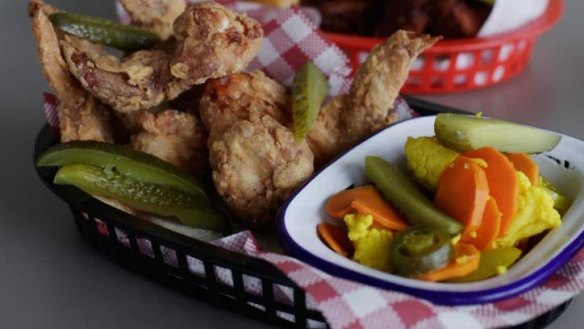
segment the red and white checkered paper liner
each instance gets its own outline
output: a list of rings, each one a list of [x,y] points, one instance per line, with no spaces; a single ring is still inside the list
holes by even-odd
[[[214,242],[217,246],[263,259],[271,263],[307,292],[308,307],[318,309],[332,328],[494,328],[524,323],[572,299],[584,289],[584,249],[541,285],[514,298],[497,302],[478,305],[452,307],[435,305],[425,300],[397,292],[384,290],[332,276],[289,256],[260,251],[252,234],[248,230]],[[325,38],[306,15],[298,8],[279,10],[267,9],[256,4],[228,1],[220,1],[236,10],[245,11],[251,16],[259,18],[265,31],[265,43],[256,60],[251,64],[250,69],[261,69],[274,78],[284,83],[290,82],[296,69],[307,60],[315,62],[328,77],[331,84],[331,95],[347,92],[350,81],[349,76],[350,70],[349,61],[340,50]],[[56,112],[57,101],[53,96],[45,94],[45,111],[51,127],[58,127]],[[261,282],[256,278],[244,276],[244,287],[249,293],[262,294]],[[293,293],[287,287],[276,287],[274,291],[277,299],[284,302],[293,300]],[[400,120],[408,119],[415,115],[400,98],[396,105]],[[233,284],[230,269],[216,268],[218,280],[226,284]],[[177,265],[175,250],[161,247],[165,262],[171,265]],[[201,261],[188,256],[189,269],[194,273],[204,273]],[[153,255],[151,241],[138,239],[139,250],[144,254]],[[117,238],[124,244],[125,232],[116,229]],[[104,234],[108,234],[107,228],[98,222],[98,229]],[[292,320],[291,316],[281,315]]]

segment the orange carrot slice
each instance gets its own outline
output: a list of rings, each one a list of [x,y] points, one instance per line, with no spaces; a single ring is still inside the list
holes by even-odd
[[[486,173],[490,195],[495,199],[500,212],[502,212],[499,236],[505,234],[511,224],[512,219],[517,211],[517,204],[519,189],[519,183],[515,169],[511,163],[504,154],[492,147],[484,147],[482,148],[466,152],[462,155],[472,158],[479,158],[487,162],[487,167],[483,169]]]
[[[462,236],[464,238],[468,238],[476,236],[476,232],[481,224],[483,214],[489,195],[489,187],[485,171],[471,159],[464,156],[459,156],[441,173],[435,197],[435,203],[445,212],[460,222],[464,225]]]
[[[483,250],[491,249],[493,241],[497,238],[500,230],[501,220],[501,213],[494,198],[490,197],[488,200],[484,211],[481,225],[477,231],[477,235],[476,238],[466,241],[465,242],[472,244],[482,251]]]
[[[535,161],[533,160],[531,156],[525,153],[505,153],[505,155],[510,161],[515,169],[524,173],[529,179],[532,185],[537,184],[539,175],[539,167]]]
[[[359,198],[352,201],[351,208],[361,213],[372,215],[375,222],[388,229],[393,230],[402,231],[408,227],[407,222],[402,215],[399,214],[397,210],[386,201],[378,191],[377,196],[364,199]]]
[[[325,212],[332,217],[337,218],[341,218],[343,217],[352,210],[351,203],[356,199],[363,199],[374,198],[379,193],[375,187],[371,185],[367,185],[346,190],[340,192],[330,197],[325,206]]]
[[[350,257],[353,253],[353,246],[350,240],[349,240],[346,232],[340,228],[334,225],[327,223],[322,223],[317,225],[317,231],[319,235],[328,247],[337,253],[345,257]]]
[[[474,245],[463,243],[459,243],[454,246],[454,259],[444,267],[430,272],[419,275],[417,278],[422,280],[435,282],[465,276],[475,271],[479,268],[480,260],[480,252]]]

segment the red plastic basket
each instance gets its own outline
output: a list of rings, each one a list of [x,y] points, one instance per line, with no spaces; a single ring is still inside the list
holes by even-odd
[[[551,0],[545,13],[539,18],[515,30],[495,36],[483,38],[453,39],[440,41],[420,55],[413,66],[408,79],[401,91],[405,93],[444,93],[459,92],[488,87],[513,78],[521,72],[529,61],[536,38],[557,23],[563,10],[563,0]],[[330,33],[324,33],[347,54],[355,69],[367,56],[370,50],[385,39]]]

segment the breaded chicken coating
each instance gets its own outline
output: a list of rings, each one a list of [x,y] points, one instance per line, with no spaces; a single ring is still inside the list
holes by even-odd
[[[79,83],[69,72],[59,47],[59,38],[63,36],[57,33],[47,17],[51,14],[59,11],[55,8],[44,4],[42,0],[37,0],[30,3],[28,8],[32,23],[32,27],[37,47],[38,55],[46,81],[59,100],[58,114],[60,125],[61,142],[76,140],[89,140],[113,142],[110,120],[109,109],[86,92]]]
[[[131,19],[131,24],[158,35],[163,41],[172,36],[173,32],[172,27],[175,20],[186,8],[187,5],[185,0],[119,0]]]
[[[164,101],[174,99],[194,85],[199,85],[211,79],[242,71],[256,55],[261,45],[263,33],[258,22],[242,14],[238,14],[218,4],[211,2],[203,2],[188,7],[174,22],[173,28],[174,32],[173,38],[167,44],[154,49],[138,51],[120,60],[106,52],[102,47],[69,35],[60,43],[70,71],[90,93],[119,112],[128,112],[155,107]]]
[[[286,88],[276,81],[268,77],[260,71],[255,71],[250,73],[240,73],[209,81],[206,86],[199,107],[201,119],[209,132],[209,147],[215,139],[226,131],[235,123],[242,120],[248,120],[257,121],[265,115],[269,115],[281,124],[286,125],[285,111],[288,109],[290,100]]]
[[[313,171],[313,156],[306,142],[297,143],[291,131],[268,115],[264,115],[260,120],[252,122],[247,120],[238,121],[214,141],[210,149],[210,162],[213,172],[213,179],[217,190],[234,214],[248,226],[257,229],[274,228],[276,212],[283,201],[288,198],[291,192],[311,175]]]
[[[208,169],[208,155],[206,147],[206,135],[203,127],[201,123],[194,114],[186,112],[181,112],[174,110],[167,110],[157,113],[153,113],[146,111],[141,111],[134,115],[133,122],[142,129],[131,136],[130,146],[135,149],[155,156],[189,172],[194,173],[205,173]]]
[[[434,44],[440,37],[419,36],[403,31],[398,31],[392,35],[383,43],[374,48],[366,60],[358,70],[353,81],[348,95],[340,95],[335,98],[321,110],[317,119],[307,138],[319,165],[326,163],[343,150],[362,140],[377,131],[397,121],[397,115],[393,109],[394,104],[401,88],[407,79],[409,71],[415,59],[420,53]]]

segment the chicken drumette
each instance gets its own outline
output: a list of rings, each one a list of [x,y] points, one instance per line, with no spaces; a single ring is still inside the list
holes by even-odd
[[[164,101],[173,99],[193,86],[201,84],[210,79],[242,71],[256,55],[261,45],[263,32],[258,22],[244,15],[236,13],[218,4],[211,2],[202,2],[188,7],[173,23],[174,36],[154,49],[138,51],[122,59],[118,59],[108,53],[100,46],[72,36],[66,36],[61,42],[62,50],[70,71],[92,95],[119,112],[128,112],[155,107]]]

